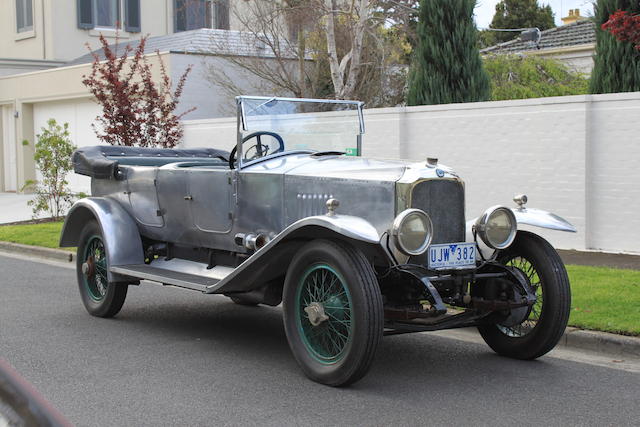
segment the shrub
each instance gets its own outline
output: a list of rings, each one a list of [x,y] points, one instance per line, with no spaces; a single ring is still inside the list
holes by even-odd
[[[617,40],[623,42],[629,42],[633,44],[636,50],[640,51],[640,15],[635,15],[629,14],[625,11],[619,10],[610,16],[609,20],[602,25],[601,28],[609,32],[616,37]]]
[[[83,83],[93,95],[102,108],[103,114],[97,118],[97,125],[91,125],[101,141],[112,145],[171,148],[178,144],[184,132],[179,119],[196,108],[190,109],[178,115],[174,114],[191,67],[188,67],[179,79],[174,90],[164,64],[158,52],[160,81],[158,85],[154,80],[151,67],[144,52],[147,37],[143,37],[135,50],[128,44],[122,49],[122,53],[118,56],[118,41],[113,49],[104,37],[100,36],[104,59],[95,52],[90,74],[83,76]]]
[[[484,61],[485,67],[491,78],[492,93],[491,100],[503,100],[533,98],[555,96],[578,95],[588,93],[588,80],[580,73],[573,71],[564,64],[557,60],[532,56],[508,55],[487,56]]]
[[[29,180],[24,187],[35,191],[36,197],[27,203],[32,207],[34,219],[41,213],[47,213],[54,219],[61,219],[76,198],[83,195],[72,193],[68,187],[67,175],[72,169],[71,155],[76,148],[69,138],[68,123],[64,123],[61,127],[54,119],[49,119],[46,128],[42,127],[42,133],[38,134],[34,157],[37,168],[41,174],[41,179],[37,181]]]
[[[596,43],[596,54],[594,58],[594,67],[591,78],[590,87],[591,94],[640,91],[640,52],[634,48],[633,34],[627,34],[632,37],[627,41],[620,41],[615,39],[625,35],[633,29],[635,22],[633,15],[640,13],[640,2],[636,0],[598,0],[595,5]],[[620,21],[624,22],[623,31],[618,31]],[[620,11],[627,12],[621,15]],[[613,15],[614,20],[610,21]]]

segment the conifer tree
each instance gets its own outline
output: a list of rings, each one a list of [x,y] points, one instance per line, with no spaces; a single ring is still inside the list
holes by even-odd
[[[420,0],[417,46],[412,59],[407,100],[408,105],[420,105],[483,101],[490,99],[490,83],[488,75],[484,69],[477,47],[477,33],[473,20],[473,13],[476,0]]]
[[[606,93],[640,91],[640,53],[634,47],[632,43],[617,40],[612,34],[602,29],[602,25],[609,20],[610,15],[614,14],[617,10],[621,10],[636,14],[640,13],[640,2],[636,0],[598,0],[595,6],[596,40],[596,48],[595,63],[590,82],[590,92],[595,94],[600,93]]]

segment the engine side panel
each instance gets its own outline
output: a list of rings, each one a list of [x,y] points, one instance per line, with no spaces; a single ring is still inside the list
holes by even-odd
[[[325,203],[329,198],[335,198],[341,202],[337,212],[343,215],[348,215],[363,218],[372,224],[380,235],[388,230],[395,215],[395,183],[387,181],[363,180],[323,177],[291,175],[285,175],[284,180],[284,216],[287,226],[305,217],[324,214],[327,210]]]

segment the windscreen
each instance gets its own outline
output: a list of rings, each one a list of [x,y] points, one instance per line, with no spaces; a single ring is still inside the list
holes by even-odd
[[[364,132],[361,113],[362,103],[354,101],[312,100],[283,98],[240,97],[241,104],[242,136],[246,137],[256,132],[273,132],[281,137],[284,145],[284,151],[304,150],[321,151],[337,151],[358,157],[359,137]],[[280,143],[276,140],[273,144]]]

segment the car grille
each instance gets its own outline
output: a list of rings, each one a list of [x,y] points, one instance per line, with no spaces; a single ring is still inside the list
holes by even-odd
[[[444,243],[463,242],[465,238],[465,221],[464,188],[462,183],[451,180],[427,180],[414,185],[411,201],[411,207],[420,209],[428,213],[433,223],[434,233],[432,244]],[[426,260],[427,254],[411,258],[410,262],[424,264]]]

